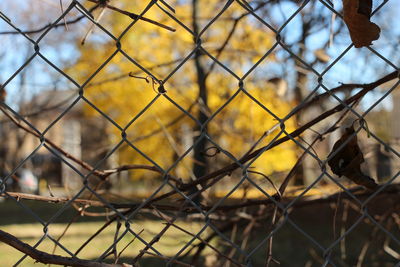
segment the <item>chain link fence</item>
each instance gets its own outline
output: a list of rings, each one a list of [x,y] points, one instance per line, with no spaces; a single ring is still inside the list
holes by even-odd
[[[400,266],[400,234],[398,168],[399,154],[396,139],[396,88],[399,82],[396,56],[391,56],[397,48],[397,42],[387,50],[367,46],[358,51],[353,45],[344,26],[341,1],[257,1],[233,0],[205,3],[180,1],[149,1],[137,14],[118,7],[118,1],[73,1],[63,5],[56,19],[43,27],[22,30],[6,10],[1,10],[2,36],[17,36],[27,42],[31,50],[20,65],[3,79],[1,108],[2,162],[1,194],[3,201],[1,240],[16,266],[29,266],[38,263],[71,266],[375,266]],[[68,71],[74,67],[54,60],[54,54],[43,52],[47,47],[46,38],[55,31],[76,31],[84,48],[96,34],[106,35],[113,48],[100,64],[80,81]],[[103,78],[105,66],[113,64],[117,54],[137,70],[102,81],[111,93],[118,81],[145,82],[153,95],[144,102],[139,98],[130,105],[142,107],[123,124],[93,98],[98,78]],[[242,154],[224,142],[234,131],[225,131],[223,125],[211,126],[228,108],[239,110],[243,96],[261,111],[263,118],[275,121],[252,141]],[[184,55],[149,66],[136,59],[142,53],[150,57],[164,48],[163,42],[147,55],[144,47],[132,54],[124,43],[124,38],[136,30],[150,43],[159,38],[173,39],[183,32],[191,38],[190,48]],[[27,92],[27,100],[17,105],[10,96],[23,93],[15,84],[38,59],[51,71],[54,79],[66,80],[70,90]],[[239,41],[244,42],[261,27],[270,41],[251,64],[240,61],[245,51],[235,51],[235,56],[227,59],[222,56],[236,32],[245,30],[235,26],[248,19],[248,36]],[[257,160],[288,143],[296,158],[291,166],[275,172],[260,171],[255,167]],[[146,130],[140,120],[149,112],[162,106],[165,102],[180,115],[165,123],[156,118],[155,129]],[[144,147],[136,144],[147,136],[168,139],[171,151],[158,151],[169,160],[164,164]],[[356,53],[357,60],[367,55],[357,73],[366,82],[342,84],[341,74],[349,71],[339,64],[348,64],[347,56]],[[268,101],[263,101],[250,87],[252,77],[258,70],[268,78],[258,87],[289,88],[285,93],[272,95]],[[210,93],[227,84],[205,84],[217,68],[223,80],[233,81],[222,103],[210,109]],[[196,100],[190,105],[181,101],[174,78],[185,84],[192,74],[196,82]],[[112,12],[131,19],[118,33],[110,28],[113,21],[101,18],[104,12]],[[385,17],[386,8],[396,1],[375,1],[371,19]],[[120,164],[121,148],[141,158],[146,164]],[[383,106],[392,106],[393,117],[388,119],[391,128],[382,134],[385,113],[373,113]],[[309,39],[307,33],[320,22],[325,31],[325,41]],[[290,109],[279,116],[272,105],[278,101],[290,103]],[[320,51],[335,49],[333,38],[344,43],[332,59]],[[214,31],[221,45],[214,49],[203,41]],[[179,124],[181,148],[174,148],[174,136],[169,129]],[[93,44],[86,52],[90,58],[102,57],[102,51]],[[128,186],[136,196],[128,199],[116,193]],[[212,27],[218,23],[226,24],[226,37]],[[179,14],[179,5],[190,5],[192,14]],[[26,220],[40,225],[35,231],[20,223]],[[143,27],[146,23],[164,33],[163,37]],[[201,17],[208,4],[214,7],[210,17]],[[91,116],[81,112],[84,105],[97,115]],[[365,158],[367,166],[375,166],[373,170],[359,169]],[[277,67],[280,79],[267,75]],[[314,57],[306,53],[306,47],[321,47],[312,50]],[[366,142],[378,149],[367,153]],[[85,32],[73,27],[81,23],[85,25]],[[69,242],[68,236],[77,236],[75,245]],[[119,189],[113,184],[122,180],[126,182]],[[256,122],[246,117],[246,128]],[[134,140],[129,132],[133,127],[137,131]],[[175,169],[182,166],[184,177]],[[217,138],[215,132],[212,127],[220,127]],[[238,72],[233,64],[238,64],[242,71]],[[7,228],[6,224],[13,224],[18,228]],[[10,57],[21,57],[4,51]],[[168,64],[168,71],[159,71]],[[11,155],[12,147],[16,147],[16,153]],[[170,50],[168,55],[180,54]],[[160,16],[149,16],[152,11]],[[34,77],[23,77],[28,82]],[[379,59],[382,65],[372,63]]]

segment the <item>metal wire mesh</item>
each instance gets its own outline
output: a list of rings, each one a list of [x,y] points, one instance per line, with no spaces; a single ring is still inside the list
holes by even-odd
[[[352,137],[368,134],[373,142],[385,148],[395,162],[400,156],[396,146],[368,127],[368,116],[383,101],[390,99],[399,83],[397,61],[372,47],[366,47],[364,52],[379,58],[392,69],[390,74],[369,83],[345,84],[332,88],[329,74],[354,48],[350,41],[337,57],[318,67],[298,51],[298,41],[288,40],[299,18],[310,5],[318,5],[326,12],[320,16],[336,16],[343,26],[341,10],[330,1],[257,1],[229,0],[220,3],[220,8],[200,26],[189,25],[168,1],[149,1],[140,14],[128,13],[132,21],[116,35],[105,21],[94,17],[93,12],[97,9],[114,7],[107,1],[93,1],[94,7],[72,0],[57,18],[43,28],[26,31],[20,29],[7,15],[7,9],[0,12],[0,19],[11,30],[2,32],[3,36],[16,35],[27,40],[33,51],[16,70],[2,81],[4,90],[11,90],[12,84],[39,57],[55,74],[73,85],[73,90],[59,91],[64,97],[62,104],[57,104],[57,111],[45,127],[39,127],[11,101],[2,102],[2,128],[9,131],[7,136],[16,137],[19,130],[36,139],[32,149],[2,177],[1,195],[17,209],[19,216],[28,216],[42,226],[43,233],[26,248],[3,232],[2,241],[24,253],[14,265],[26,266],[29,256],[42,263],[82,266],[98,266],[92,264],[123,263],[146,266],[146,257],[158,260],[157,264],[169,266],[259,266],[270,265],[295,266],[294,264],[309,266],[400,266],[400,244],[398,206],[398,188],[395,182],[399,174],[398,168],[373,191],[351,186],[331,173],[326,163],[346,147],[346,142],[330,155],[321,155],[314,150],[315,144],[336,130],[342,123],[345,116],[352,116],[356,130]],[[95,25],[95,30],[106,36],[114,46],[113,50],[91,74],[79,81],[42,51],[44,39],[53,32],[86,19]],[[144,65],[124,47],[123,38],[138,29],[149,12],[155,10],[167,18],[194,40],[192,49],[172,64],[165,75],[158,74],[157,67],[152,68]],[[274,38],[269,48],[239,75],[231,66],[232,60],[228,62],[220,59],[222,48],[214,54],[202,42],[212,28],[234,4],[241,12],[233,18],[238,23],[243,18],[248,18],[266,28]],[[144,79],[153,86],[154,94],[137,114],[133,114],[123,125],[86,94],[118,53],[139,71],[130,74],[132,78]],[[128,135],[133,126],[140,129],[140,120],[146,112],[157,107],[161,101],[166,102],[195,126],[194,141],[178,154],[168,166],[160,164]],[[294,103],[290,112],[279,116],[270,105],[259,100],[248,87],[249,79],[278,51],[285,54],[304,72],[314,81],[300,102]],[[85,155],[76,156],[55,141],[50,133],[81,104],[97,113],[96,118],[119,133],[120,139],[108,145],[106,152],[90,164],[84,160]],[[226,148],[209,130],[208,126],[230,106],[239,105],[239,95],[243,95],[276,123],[253,143],[252,148],[240,156]],[[174,87],[173,78],[186,79],[184,68],[195,69],[200,59],[208,60],[210,73],[217,67],[227,79],[235,81],[236,87],[214,111],[201,112],[202,102],[197,99],[194,105],[199,107],[199,116],[173,95]],[[78,187],[62,196],[43,196],[13,192],[6,186],[41,150],[45,149],[52,157],[57,159],[73,179],[79,178]],[[305,159],[311,159],[317,170],[305,185],[291,195],[285,191],[287,184],[281,180],[279,190],[265,174],[267,182],[262,184],[254,177],[259,175],[253,168],[257,159],[285,142],[292,142],[299,156],[295,165],[286,177],[291,177],[301,172]],[[142,201],[134,201],[113,198],[109,192],[103,193],[105,185],[112,175],[137,168],[144,171],[141,177],[157,174],[158,178]],[[52,233],[53,226],[67,215],[70,226],[82,216],[90,216],[91,211],[104,221],[88,240],[82,240],[78,250],[63,242],[63,235],[68,235],[68,226],[64,234]],[[194,155],[196,149],[205,142],[209,148],[201,153],[208,163],[213,162],[214,156],[206,154],[211,149],[224,158],[224,165],[210,170],[190,180],[172,175],[175,168]],[[104,168],[123,146],[147,161],[149,165],[123,165]],[[294,3],[296,10],[287,13],[281,25],[274,25],[269,18],[273,12],[264,11],[283,2]],[[330,103],[319,115],[309,111],[309,118],[298,118],[299,114],[322,98],[328,98]],[[369,100],[360,108],[356,107],[363,96],[368,95],[376,88],[389,81],[394,81],[381,95]],[[44,218],[26,198],[38,202],[49,201],[56,208]],[[262,197],[232,200],[233,195],[246,185],[257,191]],[[336,188],[332,194],[311,194],[324,181]],[[221,197],[205,197],[206,193],[220,185],[228,188]],[[328,118],[329,125],[309,139],[312,127]],[[95,242],[105,229],[111,229],[113,238],[100,244]],[[372,19],[380,14],[391,1],[384,1],[374,8]],[[295,116],[298,124],[293,131],[287,126]],[[80,256],[85,249],[93,251],[85,261]],[[349,89],[361,89],[351,95],[342,92]],[[170,252],[158,244],[166,240]],[[54,257],[53,246],[64,257]],[[72,208],[76,209],[78,216],[70,214]],[[39,257],[38,250],[49,254]],[[98,50],[93,49],[93,57],[97,57]],[[95,133],[89,131],[87,141]],[[267,143],[261,143],[273,134]],[[113,90],[112,80],[108,90]],[[154,223],[146,226],[147,220]],[[171,31],[169,38],[175,38]],[[73,19],[68,18],[74,12]]]

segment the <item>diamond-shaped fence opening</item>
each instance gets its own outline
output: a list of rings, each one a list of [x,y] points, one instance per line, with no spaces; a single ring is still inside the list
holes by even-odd
[[[0,76],[0,209],[3,215],[0,220],[0,259],[3,266],[29,266],[39,263],[66,266],[366,266],[398,266],[400,259],[399,204],[400,150],[398,46],[399,30],[395,27],[400,10],[396,0],[377,1],[347,0],[262,1],[232,0],[189,1],[63,0],[56,3],[32,0],[21,3],[8,0],[0,2],[0,34],[2,38]]]

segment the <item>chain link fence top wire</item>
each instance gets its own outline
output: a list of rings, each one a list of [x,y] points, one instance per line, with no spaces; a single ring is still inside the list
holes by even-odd
[[[0,5],[0,34],[3,40],[0,130],[2,134],[0,153],[2,212],[0,238],[3,243],[1,257],[8,265],[30,266],[37,263],[71,266],[400,266],[399,167],[397,108],[398,104],[398,30],[394,25],[399,9],[393,0],[379,1],[278,0],[262,1],[229,0],[225,1],[109,1],[105,0],[71,1],[31,1],[25,2],[6,1]],[[362,38],[374,28],[370,21],[374,21],[381,27],[379,39],[359,48],[353,30],[359,28]]]

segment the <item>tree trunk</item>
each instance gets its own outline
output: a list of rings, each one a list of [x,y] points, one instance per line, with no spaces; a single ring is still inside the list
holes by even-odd
[[[207,113],[208,107],[207,95],[206,78],[204,68],[201,62],[201,50],[197,49],[194,55],[194,59],[197,82],[199,91],[198,100],[198,104],[199,108],[197,118],[201,125],[196,125],[194,129],[195,133],[194,140],[194,155],[193,172],[195,177],[199,178],[203,176],[207,173],[207,160],[204,152],[206,148],[207,142],[206,138],[202,137],[203,134],[207,133],[207,126],[203,124],[207,121],[208,117]],[[198,5],[197,0],[193,0],[192,19],[193,26],[193,30],[195,35],[196,42],[197,44],[198,35],[199,31],[197,22],[198,14]],[[200,194],[191,199],[196,203],[199,204],[201,200],[201,196]],[[194,188],[190,193],[191,194],[198,192],[198,188]]]

